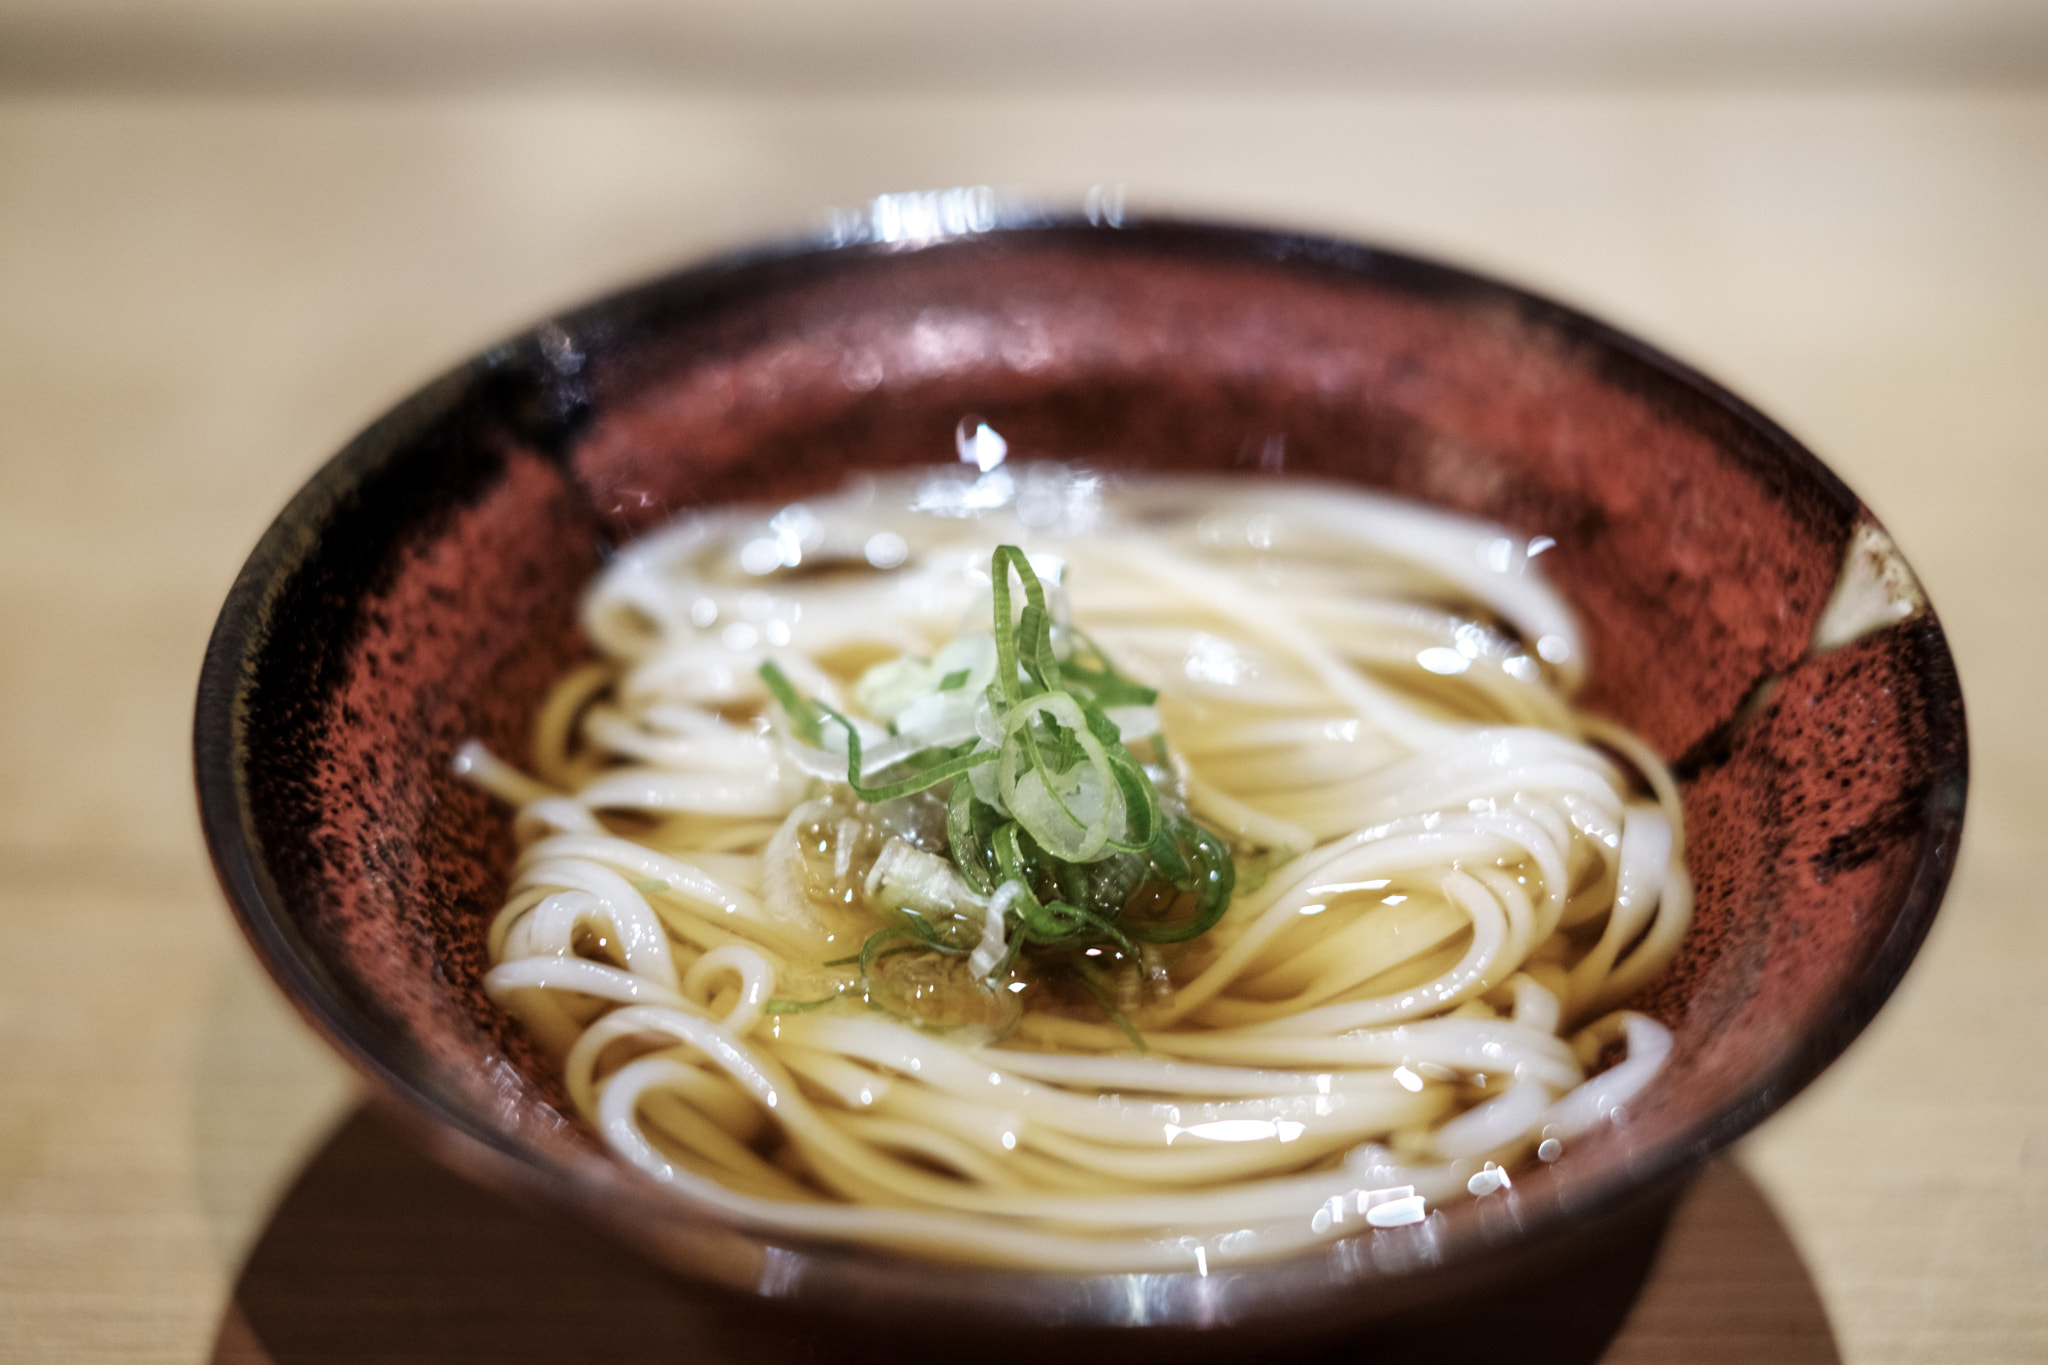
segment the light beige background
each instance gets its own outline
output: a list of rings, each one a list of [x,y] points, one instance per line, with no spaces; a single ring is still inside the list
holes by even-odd
[[[2012,3],[1742,6],[1569,4],[1080,6],[969,11],[929,4],[659,7],[612,0],[575,13],[522,0],[425,5],[37,2],[0,5],[0,1359],[204,1359],[240,1262],[276,1194],[352,1097],[349,1081],[276,1001],[226,920],[196,837],[185,750],[192,685],[213,610],[266,520],[327,453],[421,379],[551,309],[713,248],[797,228],[879,191],[971,182],[1072,201],[1094,184],[1123,184],[1132,203],[1364,234],[1469,262],[1585,305],[1709,370],[1787,423],[1866,496],[1913,559],[1952,633],[1976,735],[1969,832],[1947,910],[1904,990],[1849,1056],[1742,1149],[1804,1248],[1849,1362],[2020,1361],[2048,1357],[2048,953],[2030,855],[2048,828],[2048,739],[2030,714],[2048,668],[2039,573],[2048,471],[2048,6]]]

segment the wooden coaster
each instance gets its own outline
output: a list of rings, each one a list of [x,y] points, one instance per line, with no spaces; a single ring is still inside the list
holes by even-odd
[[[215,1365],[333,1365],[356,1361],[672,1360],[776,1365],[860,1357],[867,1350],[808,1323],[791,1324],[718,1294],[690,1289],[578,1225],[524,1209],[472,1186],[415,1151],[369,1112],[360,1110],[343,1123],[287,1192],[246,1262],[216,1337]],[[1321,1360],[1440,1365],[1512,1359],[1527,1365],[1838,1365],[1839,1355],[1811,1278],[1768,1202],[1738,1166],[1724,1158],[1710,1166],[1680,1204],[1664,1238],[1622,1246],[1557,1281],[1476,1303],[1449,1326],[1387,1329],[1317,1354]]]

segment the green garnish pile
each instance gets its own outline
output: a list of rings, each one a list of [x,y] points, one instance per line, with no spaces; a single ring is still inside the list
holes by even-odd
[[[857,958],[865,980],[879,959],[906,951],[966,956],[981,947],[975,973],[985,984],[1005,980],[1021,953],[1080,982],[1122,1024],[1104,989],[1099,960],[1108,952],[1136,961],[1141,944],[1179,943],[1198,937],[1217,922],[1230,901],[1236,874],[1229,848],[1161,791],[1166,753],[1157,733],[1140,740],[1156,763],[1150,772],[1126,744],[1110,709],[1152,706],[1157,694],[1118,672],[1082,632],[1055,623],[1041,582],[1022,550],[1005,544],[992,555],[994,660],[972,739],[920,748],[892,760],[879,776],[864,773],[860,730],[844,714],[801,694],[772,662],[759,670],[799,739],[818,748],[830,723],[846,732],[847,784],[863,801],[880,804],[951,784],[945,792],[949,874],[930,856],[908,854],[877,875],[901,876],[884,909],[892,924],[871,937]],[[950,648],[933,665],[911,660],[902,671],[946,669],[923,684],[927,694],[956,693],[969,685],[976,669],[947,666]],[[986,912],[1002,906],[1002,955],[988,963]],[[1022,586],[1024,605],[1014,610],[1012,575]],[[946,886],[972,893],[949,906]]]

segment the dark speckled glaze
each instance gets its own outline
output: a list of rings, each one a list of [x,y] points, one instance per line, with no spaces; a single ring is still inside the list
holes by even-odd
[[[811,242],[716,262],[599,303],[506,344],[424,390],[349,445],[289,506],[249,560],[221,615],[200,682],[195,751],[204,824],[224,887],[256,949],[293,999],[431,1145],[480,1180],[569,1207],[687,1275],[823,1311],[1085,1331],[1130,1326],[1334,1331],[1501,1284],[1575,1254],[1666,1197],[1703,1157],[1761,1120],[1836,1056],[1891,992],[1934,916],[1956,852],[1967,771],[1961,698],[1940,626],[1927,609],[1824,654],[1808,644],[1866,509],[1826,468],[1770,421],[1681,365],[1568,309],[1440,265],[1362,247],[1275,233],[1168,222],[1112,228],[1020,215],[989,231],[922,242]],[[574,602],[608,546],[689,508],[819,493],[856,471],[948,459],[955,422],[971,411],[1003,431],[1015,458],[1078,457],[1103,466],[1354,480],[1556,538],[1545,564],[1585,619],[1595,667],[1586,697],[1680,766],[1699,896],[1698,923],[1672,970],[1641,1003],[1676,1029],[1674,1061],[1628,1115],[1498,1196],[1290,1260],[1211,1274],[1076,1277],[956,1270],[937,1276],[883,1254],[762,1240],[656,1191],[602,1157],[522,1038],[480,993],[483,928],[499,903],[512,847],[505,814],[448,775],[448,755],[468,735],[516,756],[538,697],[575,655]]]

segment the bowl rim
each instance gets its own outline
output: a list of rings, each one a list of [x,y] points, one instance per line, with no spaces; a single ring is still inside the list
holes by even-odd
[[[299,929],[263,858],[247,782],[244,728],[253,661],[269,643],[280,585],[318,553],[321,529],[372,474],[404,458],[413,441],[474,393],[510,355],[535,347],[547,328],[580,329],[688,304],[736,283],[771,292],[794,275],[970,241],[1054,237],[1282,265],[1291,261],[1415,293],[1483,299],[1639,366],[1716,407],[1862,520],[1876,520],[1832,470],[1773,420],[1713,380],[1635,336],[1548,297],[1470,270],[1406,252],[1305,232],[1161,215],[1083,214],[1004,204],[968,226],[907,241],[891,239],[872,216],[840,215],[828,228],[726,253],[627,287],[541,321],[433,379],[364,429],[313,474],[267,528],[229,589],[205,650],[193,718],[194,773],[203,834],[223,893],[253,951],[302,1016],[371,1084],[374,1099],[445,1159],[515,1198],[567,1206],[662,1259],[659,1226],[685,1215],[763,1244],[797,1247],[807,1260],[800,1297],[817,1308],[859,1315],[888,1267],[929,1271],[933,1261],[898,1253],[761,1234],[688,1202],[648,1201],[654,1212],[618,1207],[609,1162],[592,1154],[603,1173],[557,1163],[491,1122],[349,996]],[[1789,1042],[1728,1105],[1661,1145],[1517,1219],[1511,1234],[1468,1221],[1438,1261],[1330,1274],[1328,1248],[1206,1272],[1068,1274],[949,1266],[944,1276],[908,1277],[934,1309],[1019,1326],[1219,1326],[1270,1323],[1319,1301],[1329,1307],[1367,1282],[1395,1290],[1379,1308],[1396,1312],[1443,1297],[1420,1284],[1469,1280],[1568,1239],[1575,1228],[1624,1215],[1680,1185],[1701,1163],[1782,1106],[1843,1051],[1891,995],[1927,934],[1953,872],[1969,776],[1966,725],[1955,666],[1931,603],[1925,610],[1935,781],[1921,813],[1922,851],[1890,926],[1817,1027]],[[706,1268],[705,1276],[741,1290],[770,1293],[765,1282]],[[1058,1287],[1095,1286],[1049,1315]],[[896,1298],[891,1314],[916,1306]]]

